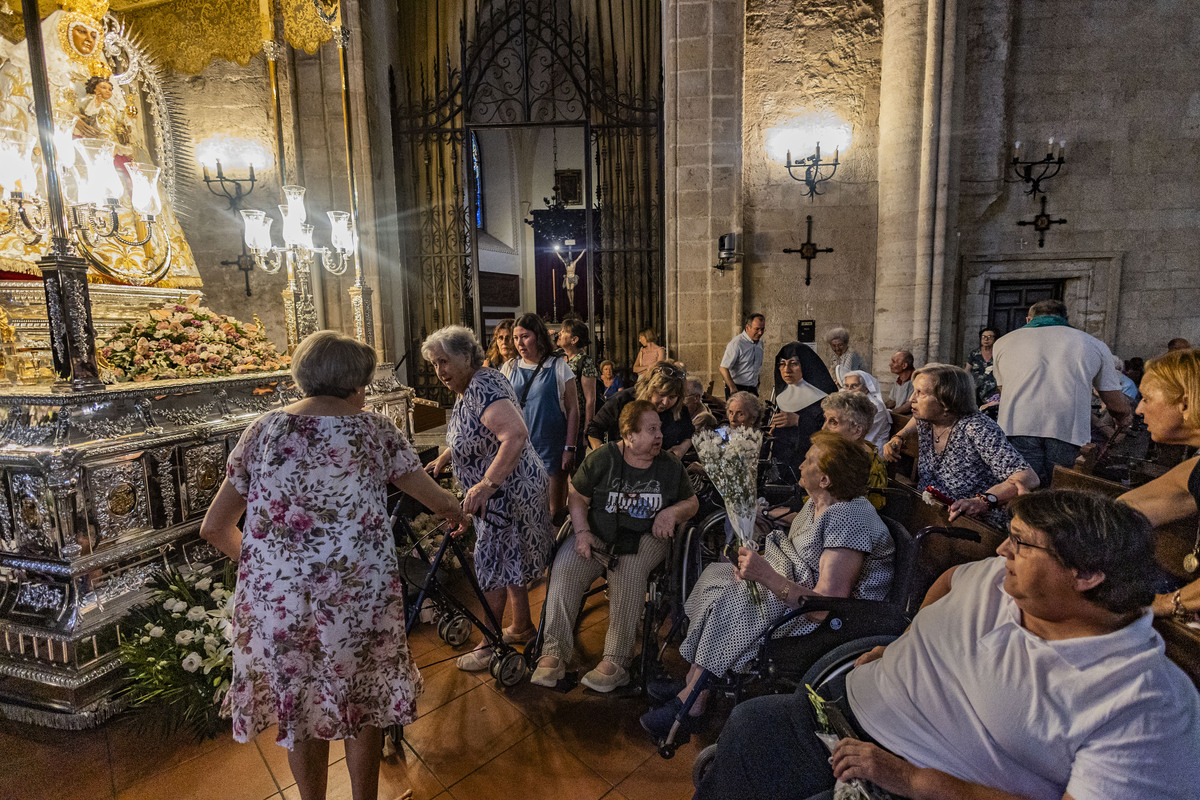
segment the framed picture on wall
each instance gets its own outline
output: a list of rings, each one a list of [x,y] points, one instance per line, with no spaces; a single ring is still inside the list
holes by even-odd
[[[486,299],[488,305],[506,307],[516,307],[520,305],[520,275],[501,273],[480,270],[479,277],[480,296]]]
[[[555,184],[558,188],[558,196],[565,205],[581,205],[583,201],[582,194],[582,170],[555,170]]]

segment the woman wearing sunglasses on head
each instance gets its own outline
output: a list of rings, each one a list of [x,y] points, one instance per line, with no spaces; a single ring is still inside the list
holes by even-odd
[[[602,446],[605,441],[616,442],[621,439],[619,424],[620,415],[625,406],[637,399],[650,402],[659,414],[662,426],[663,448],[682,458],[689,448],[691,436],[696,431],[683,401],[686,375],[683,369],[668,361],[662,361],[655,365],[648,374],[633,387],[620,391],[604,404],[587,427],[586,434],[593,449]]]

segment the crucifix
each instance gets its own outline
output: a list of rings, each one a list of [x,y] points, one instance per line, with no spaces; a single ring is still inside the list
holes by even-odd
[[[1039,248],[1044,247],[1044,240],[1045,234],[1053,224],[1067,224],[1067,219],[1051,219],[1046,210],[1047,198],[1044,193],[1041,197],[1041,209],[1040,213],[1036,215],[1032,221],[1026,220],[1019,220],[1016,224],[1019,226],[1028,226],[1032,225],[1039,234],[1039,239],[1038,244]]]
[[[812,216],[808,215],[806,218],[807,222],[807,239],[798,249],[794,248],[785,248],[782,252],[786,254],[799,254],[806,262],[806,270],[805,285],[811,285],[811,262],[820,253],[832,253],[834,248],[818,248],[812,240],[812,229],[813,225]]]

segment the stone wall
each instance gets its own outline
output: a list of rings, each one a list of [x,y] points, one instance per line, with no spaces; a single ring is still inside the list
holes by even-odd
[[[876,244],[876,185],[883,3],[854,0],[751,0],[747,2],[743,139],[746,257],[751,274],[746,305],[767,315],[767,357],[762,380],[770,381],[771,355],[780,345],[796,338],[798,319],[815,319],[819,353],[828,354],[822,338],[829,328],[843,324],[851,333],[852,343],[870,361]],[[834,178],[820,188],[824,193],[813,200],[804,197],[805,185],[790,178],[785,168],[766,153],[766,129],[787,125],[798,113],[826,109],[853,126],[851,148],[839,154],[841,163]],[[813,242],[835,250],[812,260],[812,285],[804,285],[805,263],[799,256],[781,252],[805,242],[807,215],[813,216]],[[812,151],[792,154],[795,159],[808,156]],[[821,156],[832,155],[827,142]]]
[[[1102,0],[1044,3],[989,0],[965,2],[967,122],[963,127],[965,181],[959,211],[964,265],[991,260],[996,267],[980,274],[965,270],[957,356],[972,347],[982,314],[979,302],[992,278],[1055,276],[1066,268],[1068,295],[1105,294],[1078,323],[1107,340],[1122,357],[1157,355],[1165,350],[1165,341],[1175,336],[1200,339],[1200,271],[1194,258],[1200,243],[1200,74],[1195,67],[1195,47],[1200,30],[1195,4],[1173,0],[1144,3],[1131,16],[1125,4]],[[1049,136],[1067,139],[1066,163],[1058,177],[1048,182],[1048,211],[1068,224],[1053,226],[1039,249],[1035,233],[1014,223],[1038,213],[1037,200],[1023,193],[1023,184],[1001,182],[1014,175],[1006,163],[1014,139],[1045,149]],[[1097,266],[1068,275],[1070,261],[1092,260]],[[1115,320],[1105,318],[1109,305],[1115,310]]]
[[[189,212],[179,218],[204,282],[205,303],[215,311],[249,322],[256,313],[266,326],[268,335],[282,350],[287,346],[281,292],[286,284],[283,272],[271,276],[257,269],[250,276],[251,297],[247,297],[244,276],[235,266],[221,266],[220,261],[235,260],[241,252],[243,224],[225,198],[212,195],[203,183],[199,164],[194,165],[195,180],[179,182],[180,198]],[[259,54],[246,68],[217,59],[196,76],[174,75],[193,142],[193,148],[210,137],[221,134],[260,142],[271,152],[272,166],[256,171],[257,184],[243,207],[264,210],[277,217],[280,183],[274,161],[275,133],[271,118],[272,98],[265,59]],[[278,222],[273,233],[279,236]]]

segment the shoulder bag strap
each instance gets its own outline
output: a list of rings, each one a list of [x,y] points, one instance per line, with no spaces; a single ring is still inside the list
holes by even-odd
[[[546,360],[546,356],[539,361],[535,370],[523,388],[520,399],[520,405],[522,409],[526,406],[527,399],[533,383],[536,379],[543,368]],[[518,358],[515,369],[520,370],[520,359]]]

